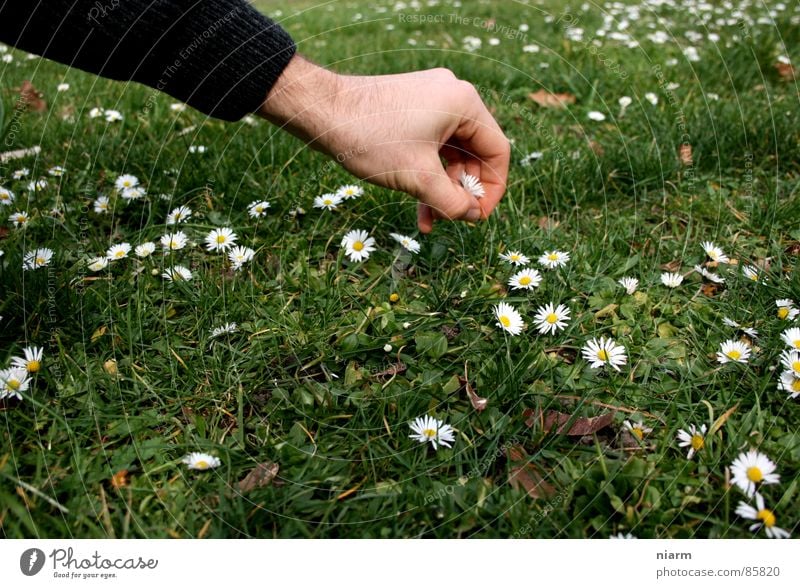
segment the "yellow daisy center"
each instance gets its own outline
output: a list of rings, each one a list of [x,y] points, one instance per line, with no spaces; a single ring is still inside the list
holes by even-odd
[[[507,328],[511,326],[511,320],[506,315],[499,317],[499,320],[502,325]]]
[[[199,469],[208,469],[209,465],[207,461],[203,460],[198,460],[195,465]]]
[[[758,280],[758,276],[756,272],[755,274],[754,272],[749,274],[749,278],[753,281],[757,281]]]
[[[746,475],[749,480],[755,483],[761,482],[763,479],[763,474],[760,468],[752,466],[746,470]]]
[[[34,372],[38,372],[41,366],[39,361],[37,360],[31,360],[27,362],[26,367],[27,371],[32,373]]]
[[[548,260],[551,261],[557,261],[559,258],[557,254],[556,253],[552,253],[548,255]]]
[[[125,256],[125,251],[123,250],[117,250],[119,251],[115,252],[115,257],[120,258]]]
[[[327,206],[334,204],[332,203],[334,202],[330,199],[326,199],[322,202]],[[260,208],[256,210],[259,212],[261,212]]]
[[[738,360],[741,356],[741,352],[735,349],[727,352],[726,354],[730,359],[734,360]]]
[[[800,374],[800,360],[799,360],[792,362],[792,368],[795,372],[799,372]]]
[[[389,298],[390,302],[395,302],[399,301],[400,296],[396,293],[392,293]]]
[[[169,245],[171,249],[175,249],[178,247],[178,243],[177,241],[173,239],[174,240],[170,240]]]
[[[216,237],[216,242],[219,244],[225,243],[227,241],[227,237],[224,235],[221,234]]]
[[[20,223],[25,223],[27,219],[26,217],[22,215],[18,215],[16,218],[17,222]]]
[[[767,509],[763,509],[757,512],[757,519],[761,520],[767,528],[774,526],[776,522],[776,516],[771,510]]]
[[[37,257],[35,260],[35,264],[38,265],[44,265],[46,261],[43,257]]]
[[[780,307],[777,312],[777,314],[778,318],[782,319],[786,319],[789,314],[789,308],[787,307]]]
[[[423,430],[423,435],[427,438],[434,438],[436,435],[436,430],[430,428],[428,429]]]
[[[346,195],[354,195],[355,193],[356,192],[352,189],[347,189],[345,192]]]
[[[793,343],[795,348],[800,349],[800,339],[796,339],[798,340],[794,340]]]
[[[127,188],[131,187],[131,182],[126,180],[126,181],[123,182],[123,186]]]
[[[546,320],[548,323],[553,324],[557,322],[558,321],[558,317],[555,313],[551,313],[547,315]]]
[[[707,255],[714,261],[716,261],[718,257],[718,253],[716,251],[710,250],[708,252],[707,250]]]
[[[704,447],[704,436],[697,434],[693,434],[691,440],[691,447],[696,451],[698,451]]]
[[[597,357],[602,361],[608,361],[608,353],[603,349],[599,349],[597,353]]]
[[[353,250],[358,251],[362,251],[364,248],[364,243],[360,241],[357,241],[353,243],[352,248]]]
[[[524,276],[519,279],[519,284],[525,286],[529,285],[531,283],[532,279],[528,276]]]
[[[20,380],[14,379],[10,379],[6,381],[6,383],[7,387],[13,390],[18,390],[21,384]]]
[[[520,260],[520,256],[515,254],[511,254],[513,255],[510,255],[510,260],[515,262]]]
[[[800,379],[795,378],[792,383],[791,387],[793,392],[800,392]]]
[[[638,427],[633,427],[631,430],[631,434],[639,440],[641,441],[643,439],[644,433],[642,429]]]

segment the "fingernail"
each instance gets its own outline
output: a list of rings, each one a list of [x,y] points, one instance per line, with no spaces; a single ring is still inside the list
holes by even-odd
[[[468,211],[465,217],[466,220],[470,222],[476,222],[480,220],[481,216],[481,208],[473,208]]]

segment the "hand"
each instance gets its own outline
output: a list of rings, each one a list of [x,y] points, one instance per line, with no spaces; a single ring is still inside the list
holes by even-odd
[[[435,219],[476,221],[491,214],[505,192],[510,155],[509,142],[472,85],[456,78],[448,69],[437,69],[405,74],[380,76],[345,76],[334,74],[297,56],[290,63],[268,96],[259,114],[336,159],[349,172],[371,183],[410,194],[419,200],[418,223],[421,232],[430,233]],[[458,180],[462,171],[479,178],[487,194],[478,200],[462,188]]]

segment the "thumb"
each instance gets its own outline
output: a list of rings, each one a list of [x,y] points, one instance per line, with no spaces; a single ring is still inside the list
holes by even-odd
[[[436,156],[435,163],[418,170],[412,176],[409,193],[418,199],[430,211],[425,217],[442,218],[449,220],[465,220],[474,222],[481,219],[481,209],[478,200],[450,178]],[[420,229],[427,232],[424,227],[420,225]]]

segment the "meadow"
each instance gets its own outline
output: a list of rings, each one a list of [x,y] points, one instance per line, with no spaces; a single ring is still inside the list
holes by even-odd
[[[794,62],[800,39],[800,6],[790,3],[660,0],[589,3],[446,0],[302,2],[256,4],[290,31],[303,55],[342,73],[375,74],[444,67],[474,84],[514,145],[507,195],[489,221],[474,224],[438,222],[431,235],[418,235],[413,199],[357,181],[329,160],[259,118],[232,124],[213,120],[141,85],[107,81],[9,48],[0,48],[0,529],[4,538],[328,537],[403,538],[739,538],[795,535],[800,523],[800,406],[800,293],[800,112]],[[355,262],[341,240],[352,230],[366,230],[376,249]],[[432,416],[415,434],[410,424]]]

